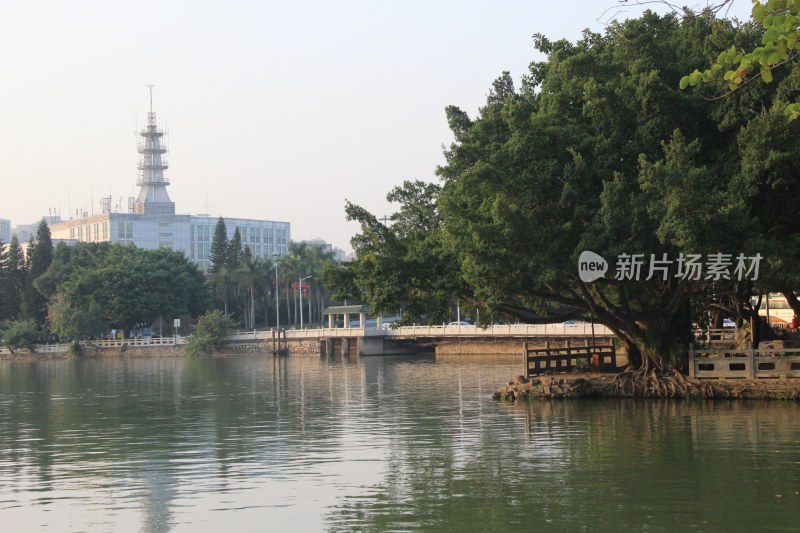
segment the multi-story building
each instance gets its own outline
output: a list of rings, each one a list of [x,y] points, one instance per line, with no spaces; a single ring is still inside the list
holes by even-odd
[[[101,214],[81,216],[70,220],[52,223],[50,227],[54,243],[61,240],[76,242],[111,242],[130,243],[145,249],[165,247],[184,252],[188,258],[196,262],[204,269],[208,264],[210,248],[218,219],[205,215],[181,215],[175,213],[175,204],[171,200],[166,188],[170,183],[163,173],[168,167],[162,130],[158,129],[151,99],[151,109],[147,117],[147,126],[140,132],[138,176],[137,183],[139,190],[138,197],[129,199],[127,212],[112,212],[110,197],[101,200]],[[248,246],[255,257],[269,258],[286,254],[291,236],[289,222],[233,218],[225,217],[225,222],[229,238],[239,229],[242,243]]]
[[[344,250],[336,247],[320,238],[300,241],[310,246],[315,246],[320,248],[324,251],[330,253],[333,259],[338,262],[348,261],[351,259]]]
[[[6,219],[0,219],[0,240],[4,243],[9,243],[11,236],[11,224],[10,220]]]

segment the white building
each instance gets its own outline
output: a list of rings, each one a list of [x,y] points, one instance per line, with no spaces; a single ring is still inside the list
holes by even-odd
[[[66,221],[51,223],[50,227],[53,241],[130,243],[144,249],[154,249],[162,247],[183,251],[187,257],[205,268],[208,264],[211,243],[218,219],[205,215],[180,215],[175,213],[175,204],[171,200],[166,189],[170,182],[163,173],[168,168],[162,130],[158,129],[151,99],[151,109],[147,117],[147,125],[140,133],[141,139],[138,146],[140,157],[137,185],[139,189],[138,197],[129,199],[128,212],[112,212],[110,198],[101,201],[101,214],[84,216]],[[287,253],[290,237],[290,224],[286,222],[248,219],[224,218],[229,239],[239,229],[242,241],[256,257],[271,258],[274,254],[283,255]]]
[[[324,251],[330,253],[335,261],[339,262],[350,261],[352,258],[343,250],[328,243],[320,238],[300,241],[310,246],[315,246],[320,248]]]

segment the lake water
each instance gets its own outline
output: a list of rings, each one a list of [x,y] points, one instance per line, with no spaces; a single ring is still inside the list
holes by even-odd
[[[421,530],[432,531],[800,531],[800,405],[787,402],[653,402],[626,400],[535,401],[519,404],[492,401],[491,393],[519,370],[515,361],[385,357],[340,362],[312,357],[239,356],[224,358],[0,362],[0,528],[4,533],[39,531],[384,531]]]

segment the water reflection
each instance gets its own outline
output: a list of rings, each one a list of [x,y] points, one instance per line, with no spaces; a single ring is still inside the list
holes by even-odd
[[[798,404],[603,401],[499,403],[490,400],[492,390],[516,372],[516,361],[391,357],[323,359],[315,357],[251,357],[208,359],[90,360],[0,364],[0,510],[6,531],[54,529],[134,531],[262,529],[266,525],[316,530],[499,529],[511,525],[560,531],[765,529],[792,530],[800,519],[800,464],[795,451],[800,432]]]

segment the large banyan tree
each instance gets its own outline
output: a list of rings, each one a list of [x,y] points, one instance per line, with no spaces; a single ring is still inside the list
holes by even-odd
[[[719,52],[733,46],[751,50],[764,32],[758,26],[714,19],[711,15],[661,16],[647,11],[640,18],[610,25],[604,35],[588,32],[576,43],[535,36],[535,46],[547,59],[533,62],[518,89],[507,72],[494,82],[485,105],[474,118],[456,107],[447,108],[447,118],[455,139],[446,152],[446,163],[437,170],[441,183],[422,211],[400,197],[401,212],[431,212],[423,238],[383,223],[357,206],[348,205],[348,216],[362,223],[362,233],[352,241],[360,257],[349,269],[355,284],[367,289],[363,295],[381,310],[403,305],[425,291],[402,291],[403,280],[420,271],[419,287],[447,287],[483,307],[527,322],[584,319],[606,324],[621,338],[633,363],[646,371],[684,365],[693,326],[712,313],[742,320],[755,314],[749,296],[767,290],[791,293],[800,283],[800,232],[794,219],[800,191],[800,121],[789,121],[782,109],[800,86],[800,69],[790,62],[773,70],[774,83],[749,83],[721,98],[712,83],[682,91],[679,80],[698,66],[712,64]],[[582,282],[577,266],[584,251],[591,251],[608,261],[606,276]],[[427,253],[426,270],[416,269],[415,237],[442,249],[441,253]]]
[[[532,63],[518,90],[507,73],[495,81],[485,106],[474,120],[454,106],[446,111],[455,141],[446,153],[447,163],[437,170],[444,183],[440,199],[447,244],[457,252],[462,275],[480,302],[525,320],[548,320],[554,316],[593,319],[612,328],[642,367],[679,366],[685,358],[693,318],[716,308],[745,319],[751,311],[749,297],[755,289],[790,290],[797,277],[799,229],[791,220],[798,191],[798,127],[772,108],[799,84],[798,69],[790,63],[776,72],[777,84],[750,84],[723,98],[708,98],[713,90],[684,91],[679,88],[680,79],[698,65],[708,64],[719,50],[733,45],[750,49],[760,38],[758,28],[700,15],[660,16],[647,11],[641,18],[611,25],[603,35],[586,32],[577,43],[535,37],[536,48],[548,59]],[[593,251],[610,262],[606,277],[584,283],[577,274],[581,252]],[[687,273],[687,263],[693,258],[702,270]],[[640,271],[629,268],[641,261]]]

